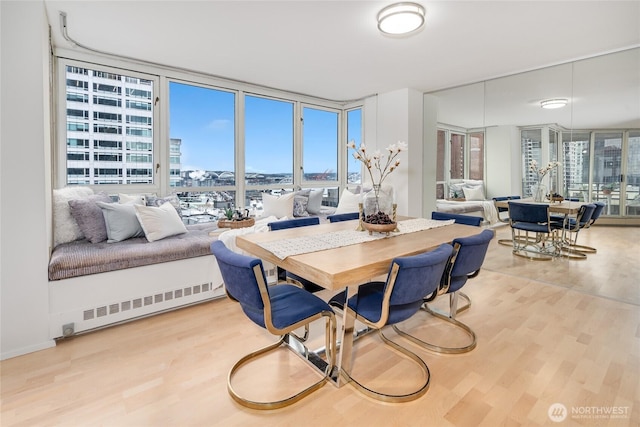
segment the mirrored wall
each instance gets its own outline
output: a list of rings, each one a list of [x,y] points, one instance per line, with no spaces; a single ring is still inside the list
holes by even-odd
[[[485,172],[488,197],[511,194],[492,194],[492,185],[498,191],[517,191],[524,196],[529,196],[534,178],[528,171],[529,161],[536,160],[541,166],[553,161],[559,161],[561,166],[545,177],[548,190],[583,201],[603,200],[608,206],[604,213],[612,217],[640,216],[640,48],[635,48],[614,53],[431,93],[438,98],[438,121],[441,128],[470,133],[486,129],[486,164],[491,170]],[[541,103],[546,100],[566,100],[565,107],[551,109],[542,108]],[[508,166],[501,158],[498,162],[490,156],[501,155],[506,150],[514,151],[519,151],[511,157]],[[519,171],[518,181],[508,189],[499,186],[502,181],[509,180]],[[457,172],[444,170],[444,181]],[[498,141],[492,135],[500,135],[502,140]]]

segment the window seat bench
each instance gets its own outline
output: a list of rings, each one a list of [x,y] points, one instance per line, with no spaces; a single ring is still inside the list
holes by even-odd
[[[217,239],[215,223],[188,225],[186,233],[151,242],[144,237],[130,239],[115,243],[91,243],[85,240],[66,243],[56,246],[52,252],[49,265],[50,337],[55,339],[99,328],[224,296],[224,289],[221,276],[214,258],[210,251],[210,244]]]

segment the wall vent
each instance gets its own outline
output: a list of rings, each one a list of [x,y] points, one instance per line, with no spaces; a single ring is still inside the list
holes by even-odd
[[[94,308],[83,311],[83,320],[87,321],[93,319],[116,314],[125,311],[134,310],[142,307],[169,301],[187,296],[213,291],[214,290],[212,283],[208,282],[200,285],[196,285],[189,287],[177,289],[171,291],[133,299]],[[214,289],[220,288],[224,285],[221,284]]]

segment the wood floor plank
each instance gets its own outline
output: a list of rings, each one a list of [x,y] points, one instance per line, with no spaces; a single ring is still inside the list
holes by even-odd
[[[0,362],[1,409],[0,420],[2,427],[25,426],[291,426],[296,425],[443,426],[595,426],[640,426],[640,266],[637,251],[640,232],[638,228],[594,227],[580,234],[581,243],[599,248],[584,261],[561,259],[548,262],[532,262],[512,255],[510,248],[492,242],[482,273],[464,288],[474,303],[458,318],[472,327],[478,336],[478,345],[472,352],[460,355],[439,355],[423,350],[388,331],[387,335],[419,354],[431,368],[431,387],[423,398],[404,404],[384,404],[362,396],[349,385],[339,388],[327,385],[310,397],[290,407],[274,411],[247,410],[234,403],[225,390],[228,370],[243,355],[275,340],[248,320],[236,303],[222,299],[60,341],[56,347]],[[354,369],[367,379],[392,389],[411,385],[398,380],[416,371],[413,364],[399,361],[396,354],[383,348],[375,335],[356,343]],[[317,378],[285,353],[276,355],[243,379],[241,385],[259,397],[273,392],[273,384],[282,374],[296,385]],[[427,316],[411,319],[404,325],[437,340],[460,339]],[[554,424],[547,414],[550,406],[559,403],[567,407],[567,420]],[[615,408],[618,415],[585,414],[585,411],[607,411]],[[314,342],[321,343],[322,326],[312,330]],[[498,238],[510,238],[508,227],[498,228]]]

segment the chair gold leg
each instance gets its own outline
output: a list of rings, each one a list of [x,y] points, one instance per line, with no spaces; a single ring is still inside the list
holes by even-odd
[[[592,247],[588,246],[573,244],[568,246],[570,249],[576,252],[584,253],[588,254],[589,253],[597,253],[597,249]]]
[[[420,387],[413,391],[408,393],[397,395],[380,392],[367,387],[352,377],[349,373],[342,371],[341,373],[345,379],[349,382],[359,391],[371,398],[382,401],[392,403],[399,403],[412,401],[424,395],[428,390],[430,383],[430,372],[428,367],[424,361],[417,355],[409,350],[390,340],[383,334],[381,330],[377,331],[384,343],[388,345],[414,361],[421,369],[426,379]]]
[[[458,314],[467,310],[471,307],[471,301],[468,295],[465,294],[460,291],[457,291],[457,292],[459,296],[460,297],[466,301],[466,304],[456,309],[455,313]]]
[[[236,362],[229,372],[227,382],[227,388],[230,395],[236,402],[245,407],[253,409],[268,410],[282,408],[293,404],[324,386],[329,379],[335,365],[335,347],[333,343],[335,342],[336,327],[334,322],[327,320],[326,331],[327,335],[326,344],[326,350],[328,353],[328,363],[322,378],[308,387],[284,399],[273,401],[261,402],[248,399],[243,397],[237,393],[232,384],[234,375],[242,366],[267,353],[278,348],[283,345],[287,345],[286,339],[286,335],[282,336],[279,341],[248,354]]]
[[[524,237],[520,232],[516,233],[512,227],[512,237],[513,249],[512,253],[517,256],[525,258],[534,261],[550,261],[560,255],[560,251],[555,245],[556,240],[553,234],[550,239],[537,233],[535,236],[530,236],[528,231],[525,232]]]
[[[393,329],[401,336],[428,350],[439,353],[448,354],[457,354],[469,352],[475,348],[477,344],[477,339],[473,330],[462,322],[433,310],[425,303],[421,309],[437,318],[445,321],[457,327],[465,332],[470,337],[470,343],[460,347],[449,347],[432,344],[414,336],[398,328],[397,325],[393,325]]]

